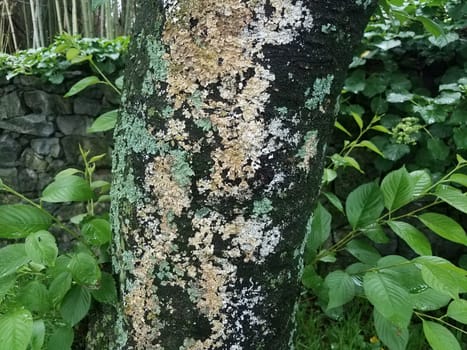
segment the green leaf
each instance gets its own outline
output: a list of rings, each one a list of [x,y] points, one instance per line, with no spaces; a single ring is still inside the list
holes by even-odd
[[[5,295],[10,291],[13,286],[15,286],[16,280],[16,276],[15,274],[11,274],[0,278],[0,304],[1,304]]]
[[[50,184],[44,189],[43,194],[41,199],[47,202],[58,203],[63,202],[86,201],[92,198],[93,193],[88,183],[82,178],[74,175],[73,175],[56,178],[56,180]]]
[[[423,256],[413,259],[413,260],[421,270],[422,276],[427,285],[441,293],[450,295],[454,299],[458,298],[459,293],[467,292],[467,271],[460,268],[454,265],[445,259],[434,256]]]
[[[325,168],[323,172],[322,183],[327,184],[331,183],[337,176],[337,172],[334,170],[329,168]]]
[[[60,313],[63,319],[73,326],[83,319],[87,314],[90,308],[91,302],[91,295],[88,289],[84,287],[80,286],[73,286],[64,298],[60,308]]]
[[[103,114],[96,118],[92,124],[87,130],[88,133],[102,132],[110,130],[114,128],[116,124],[118,115],[118,109],[116,109],[107,112]]]
[[[382,257],[377,250],[365,240],[361,239],[352,239],[344,248],[352,255],[360,261],[367,264],[371,265],[375,265],[377,261]]]
[[[79,49],[75,48],[71,48],[67,50],[66,54],[66,58],[68,61],[72,61],[74,59],[78,56],[80,55],[81,51]]]
[[[82,171],[74,168],[68,168],[61,171],[55,175],[55,179],[56,179],[60,177],[64,177],[76,174],[77,173],[82,173]]]
[[[392,132],[385,127],[381,125],[374,125],[376,126],[372,126],[371,129],[376,131],[388,134],[392,134]]]
[[[458,173],[454,173],[456,174],[451,175],[447,180],[461,185],[465,187],[467,187],[467,175]]]
[[[441,185],[436,187],[435,194],[442,200],[458,210],[462,212],[467,214],[467,193],[463,193],[459,190],[453,187],[445,185]]]
[[[21,304],[30,311],[35,312],[44,313],[48,311],[50,306],[49,300],[49,296],[48,291],[45,285],[38,281],[32,281],[27,284],[21,288],[18,294],[18,299]]]
[[[409,296],[408,292],[395,282],[391,277],[384,273],[378,272],[368,272],[364,275],[363,282],[363,287],[366,295],[369,300],[374,306],[377,311],[385,318],[401,328],[406,328],[410,321],[412,314],[412,306],[409,302]]]
[[[98,302],[110,304],[115,304],[118,299],[116,286],[114,278],[109,274],[103,271],[102,276],[100,283],[99,289],[90,291],[92,295]]]
[[[440,25],[431,19],[431,18],[423,16],[416,16],[415,19],[422,23],[426,31],[427,31],[436,37],[441,36],[439,35],[444,35],[444,31],[441,25]]]
[[[406,327],[403,328],[396,325],[384,317],[375,309],[374,310],[373,315],[374,323],[377,335],[380,340],[392,350],[405,350],[409,339],[409,333]]]
[[[352,167],[357,170],[361,173],[364,173],[361,168],[359,164],[353,157],[347,156],[343,157],[337,154],[335,154],[330,157],[333,162],[337,167],[342,166],[348,166]]]
[[[445,349],[454,350],[461,350],[461,346],[453,334],[445,327],[436,322],[428,321],[422,319],[423,323],[423,330],[426,338],[429,344],[433,350],[447,350]]]
[[[426,226],[435,233],[440,236],[448,240],[465,245],[467,245],[467,236],[463,228],[455,221],[446,215],[435,213],[429,212],[431,213],[424,213],[417,218]]]
[[[436,160],[445,160],[449,155],[450,150],[449,148],[442,140],[438,139],[428,139],[427,142],[427,148],[430,153],[431,157]]]
[[[413,192],[412,194],[414,198],[416,198],[420,196],[426,192],[430,187],[432,183],[431,177],[429,173],[427,171],[423,170],[417,170],[409,173],[413,186]]]
[[[73,329],[69,326],[60,326],[55,329],[49,339],[48,344],[47,350],[70,350],[74,339],[74,334]]]
[[[363,127],[363,121],[360,115],[355,112],[354,113],[352,110],[351,115],[358,126],[361,131]]]
[[[32,334],[30,343],[31,349],[32,350],[42,350],[42,347],[44,343],[45,335],[45,325],[43,320],[37,320],[33,322]]]
[[[452,298],[446,294],[428,287],[421,291],[417,293],[410,293],[410,300],[414,308],[414,309],[426,312],[427,311],[432,311],[437,310],[447,305]]]
[[[360,69],[357,69],[350,74],[345,81],[344,88],[346,90],[355,93],[357,93],[364,90],[365,86],[365,71]]]
[[[70,272],[64,271],[59,274],[54,278],[49,287],[49,296],[51,301],[54,306],[59,305],[64,297],[70,289],[72,284],[72,276]]]
[[[81,228],[81,232],[85,239],[88,243],[95,246],[99,246],[109,242],[111,238],[111,231],[109,222],[106,220],[97,218],[92,220],[85,223]]]
[[[453,138],[456,145],[459,150],[467,150],[467,126],[465,125],[460,126],[462,127],[454,128],[453,133]]]
[[[364,147],[370,150],[384,158],[384,154],[380,151],[376,145],[370,141],[366,140],[364,140],[354,146],[359,147]]]
[[[432,255],[431,245],[429,241],[426,236],[413,226],[405,222],[397,221],[389,221],[388,224],[394,233],[407,243],[410,248],[415,252],[420,255]]]
[[[30,205],[17,204],[15,205],[4,205],[0,206],[0,238],[9,238],[14,239],[23,238],[33,232],[40,230],[48,229],[52,222],[51,217],[44,211]]]
[[[21,243],[17,244],[10,244],[0,249],[0,278],[7,276],[16,272],[16,270],[25,264],[29,262],[29,258],[26,253],[24,244]]]
[[[466,324],[467,324],[467,300],[461,299],[456,299],[458,300],[454,300],[449,304],[447,312],[447,316],[461,323]]]
[[[92,86],[102,82],[98,77],[94,76],[90,76],[82,79],[73,85],[70,89],[64,96],[65,97],[70,97],[77,94],[78,93],[90,86]],[[73,63],[77,63],[76,58],[72,60]]]
[[[311,232],[309,238],[308,244],[308,248],[312,250],[317,250],[328,238],[331,232],[331,215],[319,202],[316,208],[313,213],[311,227]]]
[[[381,214],[384,208],[384,203],[383,196],[378,186],[374,183],[369,183],[360,186],[350,193],[346,201],[346,212],[348,220],[353,229],[363,228],[371,224],[375,223]]]
[[[347,273],[341,270],[337,270],[332,272],[327,275],[324,282],[326,287],[328,287],[329,291],[328,295],[329,297],[329,302],[327,306],[327,309],[335,308],[343,305],[350,301],[354,298],[355,294],[355,284],[352,277]]]
[[[54,266],[56,259],[58,255],[58,248],[54,236],[47,231],[41,230],[30,235],[26,238],[25,243],[25,248],[27,255],[33,262],[44,265],[49,266]]]
[[[412,200],[413,196],[413,191],[414,187],[413,184],[412,179],[404,166],[403,168],[391,172],[385,176],[381,184],[381,190],[383,194],[384,198],[385,205],[387,209],[392,211],[398,209]]]
[[[387,94],[386,100],[391,103],[402,103],[408,101],[409,101],[413,98],[413,94],[412,94],[408,92],[402,93],[404,92],[391,92]]]
[[[10,350],[26,350],[31,338],[33,329],[33,321],[31,313],[27,310],[23,309],[17,309],[0,316],[0,343],[1,349]]]
[[[383,244],[389,242],[389,239],[384,230],[382,226],[378,224],[375,224],[368,226],[364,229],[363,230],[364,235],[374,242]]]
[[[342,204],[338,197],[336,195],[331,192],[322,192],[322,193],[329,201],[334,207],[342,213],[344,213],[344,209]]]
[[[97,285],[101,277],[101,271],[95,258],[87,253],[81,252],[80,253],[73,255],[68,265],[68,267],[72,275],[74,281],[81,285],[93,286]]]
[[[348,135],[348,136],[352,137],[352,135],[341,123],[336,120],[334,126],[338,129],[342,131]]]

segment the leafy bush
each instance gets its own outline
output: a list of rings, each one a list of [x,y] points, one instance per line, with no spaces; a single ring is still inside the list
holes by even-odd
[[[104,155],[89,157],[89,152],[81,151],[85,170],[71,168],[62,171],[56,175],[54,181],[43,190],[39,203],[25,197],[0,181],[0,190],[15,196],[21,200],[20,204],[0,206],[0,239],[13,241],[0,249],[0,342],[2,349],[61,350],[71,349],[74,336],[73,328],[88,314],[93,299],[98,302],[112,304],[116,302],[117,294],[113,277],[101,269],[102,264],[108,262],[108,248],[111,237],[110,226],[107,215],[100,216],[95,213],[96,204],[108,200],[109,183],[101,180],[93,180],[95,165]],[[72,218],[71,223],[74,227],[64,223],[45,209],[44,202],[62,204],[70,202],[86,204],[86,212]],[[74,244],[68,249],[61,249],[56,238],[64,235],[70,235]]]

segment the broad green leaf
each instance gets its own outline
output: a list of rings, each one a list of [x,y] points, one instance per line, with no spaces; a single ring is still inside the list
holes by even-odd
[[[331,192],[322,192],[322,193],[329,201],[332,205],[342,213],[344,213],[344,209],[342,204],[338,197],[335,194]]]
[[[97,218],[92,220],[85,223],[81,228],[81,232],[87,242],[92,245],[99,246],[109,242],[111,238],[111,231],[109,222],[106,220]]]
[[[76,174],[77,173],[82,173],[82,171],[74,168],[68,168],[61,171],[55,175],[55,179],[56,179],[60,177],[64,177]]]
[[[79,49],[75,48],[71,48],[67,50],[66,55],[66,59],[69,61],[71,61],[78,56],[79,56],[81,51]]]
[[[10,238],[14,239],[23,238],[33,232],[40,230],[48,229],[52,222],[51,217],[44,211],[30,205],[17,204],[15,205],[4,205],[0,206],[0,238]]]
[[[31,313],[27,310],[23,309],[17,309],[0,316],[0,345],[2,350],[26,350],[31,338],[33,329],[33,321]]]
[[[383,243],[381,244],[387,243],[391,240],[389,238],[386,234],[382,226],[378,224],[374,224],[364,228],[362,231],[363,231],[364,235],[374,242],[377,243]]]
[[[427,285],[436,290],[442,293],[450,295],[454,299],[458,298],[459,293],[463,293],[467,292],[467,271],[456,266],[447,260],[436,256],[422,256],[414,259],[413,260],[421,270],[422,276]]]
[[[99,287],[99,289],[90,291],[92,295],[98,302],[110,304],[114,304],[118,301],[116,285],[114,278],[109,273],[103,272]]]
[[[346,251],[347,251],[361,262],[371,265],[375,265],[377,261],[382,257],[377,250],[371,245],[366,241],[362,239],[352,239],[345,247]]]
[[[433,289],[429,287],[425,287],[424,289],[417,293],[409,293],[411,302],[414,308],[415,309],[424,312],[437,310],[447,305],[451,299],[449,295]]]
[[[48,311],[50,306],[49,300],[49,296],[48,291],[45,285],[38,281],[35,280],[30,282],[21,288],[18,294],[18,299],[21,304],[30,311],[35,312],[43,313]]]
[[[32,334],[30,343],[31,349],[32,350],[42,350],[42,347],[44,343],[45,335],[45,325],[43,320],[37,320],[33,322]]]
[[[90,163],[94,163],[105,158],[108,155],[105,153],[97,155],[96,155],[90,158],[88,162]]]
[[[74,281],[81,285],[93,286],[97,285],[101,277],[101,272],[97,262],[95,258],[89,254],[81,252],[73,255],[68,265],[68,267],[72,275]]]
[[[118,109],[116,109],[105,113],[96,118],[92,124],[87,130],[88,133],[102,132],[110,130],[114,128],[116,124],[118,115]]]
[[[384,154],[380,151],[376,145],[370,141],[366,140],[364,140],[354,146],[359,147],[364,147],[370,150],[384,158]]]
[[[11,274],[0,278],[0,305],[2,302],[4,297],[10,290],[13,286],[15,286],[16,279],[16,275],[15,274]]]
[[[430,33],[436,37],[441,36],[439,35],[444,35],[444,31],[442,26],[437,23],[430,18],[425,16],[416,16],[415,19],[422,23],[425,29],[426,30]]]
[[[392,322],[387,319],[383,316],[375,308],[373,314],[374,323],[377,335],[380,340],[391,350],[405,350],[408,342],[409,337],[409,333],[407,327],[400,327],[396,325]]]
[[[354,298],[355,294],[355,284],[352,277],[347,273],[341,270],[337,270],[330,273],[326,276],[324,283],[328,287],[329,291],[328,295],[329,297],[329,302],[327,306],[327,309],[335,308],[343,305],[350,301]]]
[[[419,268],[417,268],[414,264],[404,257],[397,255],[387,255],[378,260],[377,266],[387,275],[391,277],[393,281],[394,281],[410,293],[417,293],[426,288],[427,286],[423,279]]]
[[[363,228],[371,224],[375,223],[381,214],[384,208],[384,203],[383,196],[378,186],[374,183],[369,183],[360,186],[350,193],[345,203],[347,218],[353,229]]]
[[[312,265],[307,265],[304,269],[302,277],[302,282],[305,287],[314,291],[315,292],[323,288],[324,282],[323,278],[315,271]]]
[[[375,44],[373,44],[384,51],[386,51],[399,46],[403,43],[399,40],[396,40],[392,39],[390,40],[385,40],[379,43]]]
[[[43,194],[41,199],[46,202],[58,203],[63,202],[86,201],[92,198],[93,193],[88,183],[82,178],[74,175],[73,175],[56,178],[56,180],[50,184],[44,189]]]
[[[44,265],[49,266],[53,266],[58,255],[58,249],[55,238],[52,234],[46,231],[42,230],[29,235],[25,241],[25,249],[28,256],[33,262]]]
[[[69,326],[61,326],[56,328],[55,328],[52,334],[49,339],[48,344],[47,350],[70,350],[74,339],[74,334],[73,329]]]
[[[389,92],[387,95],[386,100],[391,103],[402,103],[408,101],[409,101],[413,98],[413,94],[412,94],[408,92]]]
[[[70,272],[64,271],[59,274],[54,278],[49,287],[49,296],[52,303],[55,306],[59,304],[70,289],[72,284],[72,276]]]
[[[436,186],[435,194],[441,199],[453,207],[462,212],[467,214],[467,193],[463,193],[459,190],[451,186],[444,185]]]
[[[426,236],[413,226],[405,222],[397,221],[389,221],[388,224],[393,231],[398,236],[407,243],[410,248],[415,252],[420,255],[432,255],[431,245],[429,241]]]
[[[461,323],[466,324],[467,324],[467,300],[463,299],[456,299],[458,300],[454,300],[448,305],[447,315],[451,318]]]
[[[423,324],[423,330],[426,338],[429,344],[433,350],[461,350],[461,347],[455,336],[445,327],[438,323],[431,321],[427,321],[422,318]]]
[[[323,172],[322,183],[327,184],[331,183],[337,176],[337,172],[334,170],[329,168],[325,168]]]
[[[10,275],[15,273],[17,269],[29,262],[29,258],[26,253],[25,246],[22,242],[17,244],[11,244],[4,247],[0,249],[0,278]]]
[[[63,319],[73,326],[83,319],[87,314],[90,308],[91,302],[91,295],[88,289],[84,287],[76,285],[72,287],[63,300],[60,309],[60,313]]]
[[[431,230],[440,236],[448,240],[465,245],[467,245],[467,237],[466,233],[462,227],[455,221],[446,215],[435,213],[429,212],[431,213],[426,213],[419,216],[418,219]]]
[[[394,281],[391,277],[384,273],[378,272],[368,272],[364,275],[363,282],[363,286],[366,296],[376,309],[383,317],[392,322],[399,327],[406,328],[410,321],[412,314],[412,306],[409,301],[409,293]]]
[[[467,187],[467,175],[458,173],[456,173],[454,174],[448,178],[448,181],[450,181],[461,185],[465,187]]]
[[[332,218],[329,212],[319,203],[314,211],[311,224],[311,232],[309,238],[308,244],[308,248],[314,250],[318,249],[328,238],[331,232],[331,220]]]
[[[90,86],[95,85],[102,82],[98,77],[94,76],[90,76],[82,79],[73,85],[70,89],[64,96],[65,97],[70,97],[77,94],[78,93]],[[74,63],[79,63],[77,62],[76,62],[76,58],[72,59],[73,64]]]
[[[382,181],[381,186],[381,190],[383,194],[384,198],[385,205],[388,210],[395,210],[410,202],[413,197],[413,184],[412,179],[405,168],[403,167],[386,175]]]
[[[409,173],[413,186],[413,197],[416,198],[423,194],[428,190],[432,183],[431,177],[429,173],[427,171],[423,170],[417,170]]]
[[[357,93],[364,90],[365,86],[365,71],[361,69],[358,69],[354,71],[345,79],[344,89],[351,92],[356,93]]]

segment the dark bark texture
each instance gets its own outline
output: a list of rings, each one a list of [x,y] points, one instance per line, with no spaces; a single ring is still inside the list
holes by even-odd
[[[93,337],[91,349],[189,349],[272,350],[293,348],[294,308],[299,291],[307,221],[319,190],[325,144],[332,129],[336,103],[354,47],[358,44],[374,3],[370,1],[329,0],[325,1],[263,0],[140,0],[129,63],[125,79],[124,105],[115,133],[114,173],[112,214],[114,231],[113,264],[120,283],[121,301],[118,315],[111,321],[114,335],[105,339],[106,330]]]

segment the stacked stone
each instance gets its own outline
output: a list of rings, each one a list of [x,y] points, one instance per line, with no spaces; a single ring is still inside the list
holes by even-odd
[[[92,87],[75,96],[68,98],[63,97],[69,87],[84,76],[75,73],[61,85],[54,85],[32,76],[18,76],[11,80],[0,76],[0,178],[6,183],[22,193],[34,198],[39,196],[42,189],[50,182],[58,171],[68,167],[82,168],[79,150],[79,145],[95,154],[108,153],[111,142],[111,133],[101,134],[87,134],[86,130],[97,116],[106,111],[117,108],[118,104],[118,97],[103,85]],[[109,173],[110,158],[109,156],[100,163],[100,172]],[[5,200],[0,195],[0,203]]]

